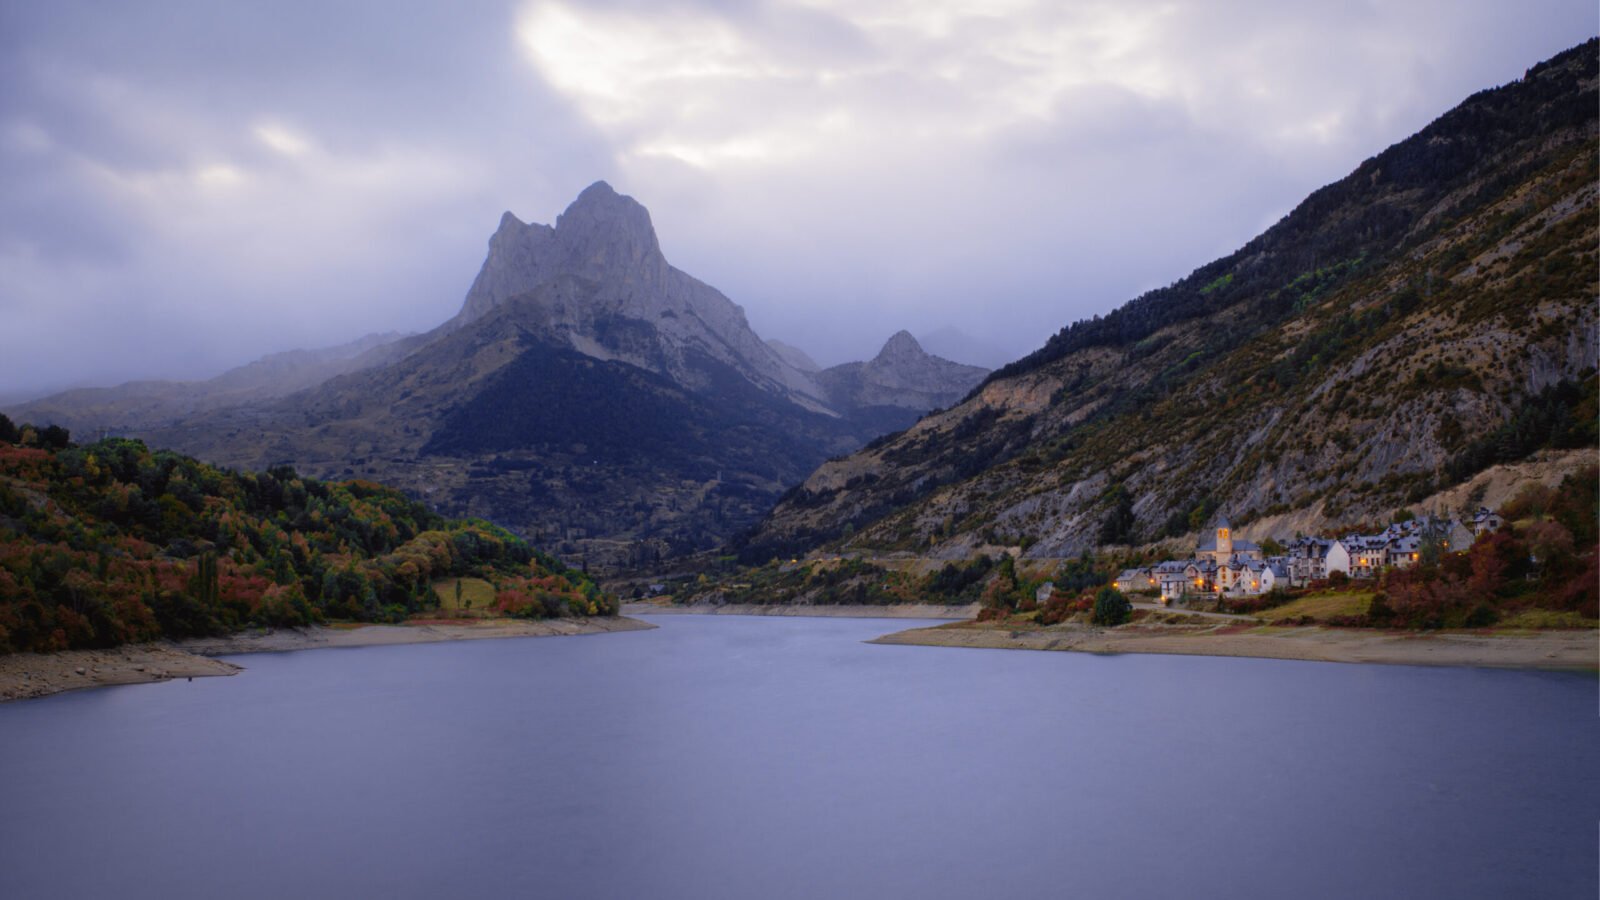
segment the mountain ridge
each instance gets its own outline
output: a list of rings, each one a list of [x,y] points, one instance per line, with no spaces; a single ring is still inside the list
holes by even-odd
[[[1054,557],[1102,546],[1183,538],[1220,510],[1249,526],[1313,531],[1427,501],[1480,467],[1538,447],[1593,446],[1596,328],[1596,40],[1533,67],[1521,81],[1477,94],[1310,197],[1246,246],[1113,311],[1063,328],[1038,351],[993,372],[958,405],[820,468],[733,547],[749,562],[828,545],[828,552],[902,552],[954,558],[1001,550]],[[1518,436],[1528,428],[1547,429],[1540,441]]]

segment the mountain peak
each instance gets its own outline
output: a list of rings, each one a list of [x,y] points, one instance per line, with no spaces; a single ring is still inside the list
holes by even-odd
[[[510,211],[504,212],[489,242],[489,252],[457,316],[457,324],[477,319],[507,298],[532,290],[562,273],[582,273],[595,280],[638,277],[642,280],[658,280],[667,268],[647,210],[631,197],[619,194],[603,181],[597,181],[582,191],[557,219],[554,226],[524,223]]]
[[[611,198],[620,196],[604,179],[596,181],[582,191],[574,202],[583,202],[587,197],[602,198]]]
[[[891,336],[880,351],[877,358],[885,360],[921,357],[927,355],[917,340],[906,330],[901,330]]]
[[[639,262],[660,254],[659,244],[647,209],[631,197],[616,193],[606,181],[597,181],[584,190],[557,219],[555,225],[557,235],[563,245],[581,249],[587,255],[603,252],[611,263]]]

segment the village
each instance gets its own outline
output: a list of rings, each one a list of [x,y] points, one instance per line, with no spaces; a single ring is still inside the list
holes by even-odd
[[[1350,578],[1375,578],[1388,568],[1407,568],[1420,562],[1429,552],[1462,552],[1481,534],[1498,530],[1502,523],[1499,514],[1480,508],[1468,522],[1429,516],[1394,523],[1375,535],[1351,534],[1338,538],[1300,537],[1281,547],[1283,553],[1267,556],[1255,542],[1235,537],[1226,518],[1219,520],[1213,536],[1195,548],[1192,559],[1163,561],[1152,566],[1124,569],[1114,581],[1116,588],[1124,593],[1158,594],[1162,604],[1183,603],[1189,598],[1241,597],[1301,586],[1339,572]]]

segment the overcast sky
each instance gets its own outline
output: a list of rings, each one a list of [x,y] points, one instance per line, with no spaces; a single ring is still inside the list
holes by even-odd
[[[871,355],[892,332],[954,329],[994,348],[989,365],[1026,353],[1068,322],[1104,311],[1236,248],[1303,199],[1478,90],[1502,84],[1600,30],[1594,0],[1381,0],[1377,2],[906,0],[408,2],[404,0],[142,0],[138,3],[0,0],[0,397],[142,377],[203,378],[272,351],[337,344],[377,330],[426,331],[457,311],[502,211],[549,224],[586,185],[603,178],[650,209],[667,259],[741,303],[757,333],[802,347],[824,365]]]

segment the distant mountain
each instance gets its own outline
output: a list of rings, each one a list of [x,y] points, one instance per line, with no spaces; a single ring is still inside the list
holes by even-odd
[[[666,263],[645,207],[600,181],[588,188],[548,227],[504,214],[459,313],[431,332],[366,351],[335,377],[302,383],[299,393],[260,402],[210,403],[201,415],[169,415],[170,405],[127,410],[124,388],[88,408],[58,396],[16,412],[27,422],[65,421],[78,430],[115,422],[116,431],[221,464],[258,470],[282,465],[327,478],[360,476],[405,489],[447,515],[481,516],[512,528],[544,547],[605,564],[638,562],[711,547],[757,520],[782,493],[830,456],[851,452],[876,435],[909,426],[926,410],[955,401],[988,372],[930,357],[908,335],[896,336],[871,362],[822,370],[793,347],[761,340],[749,327],[742,309],[718,291]]]
[[[136,381],[109,388],[80,388],[9,406],[9,413],[19,421],[56,423],[84,436],[92,431],[122,434],[219,408],[271,401],[318,385],[333,377],[378,365],[405,354],[416,335],[389,332],[368,335],[346,344],[313,350],[295,350],[272,354],[206,381]]]
[[[957,363],[926,353],[909,331],[900,331],[890,338],[876,357],[864,363],[846,363],[815,373],[816,380],[824,387],[828,400],[835,408],[898,407],[919,411],[948,406],[959,400],[989,372],[985,369]]]
[[[819,468],[734,546],[750,561],[817,548],[899,551],[955,558],[1006,547],[1043,557],[1071,556],[1096,546],[1176,539],[1185,542],[1222,512],[1248,535],[1289,535],[1382,517],[1408,505],[1475,501],[1461,484],[1489,467],[1549,452],[1549,465],[1571,469],[1596,459],[1597,272],[1600,208],[1596,40],[1531,69],[1519,82],[1476,94],[1420,132],[1365,162],[1347,177],[1315,192],[1282,220],[1239,250],[1111,312],[1064,328],[1035,353],[995,371],[965,402]]]

